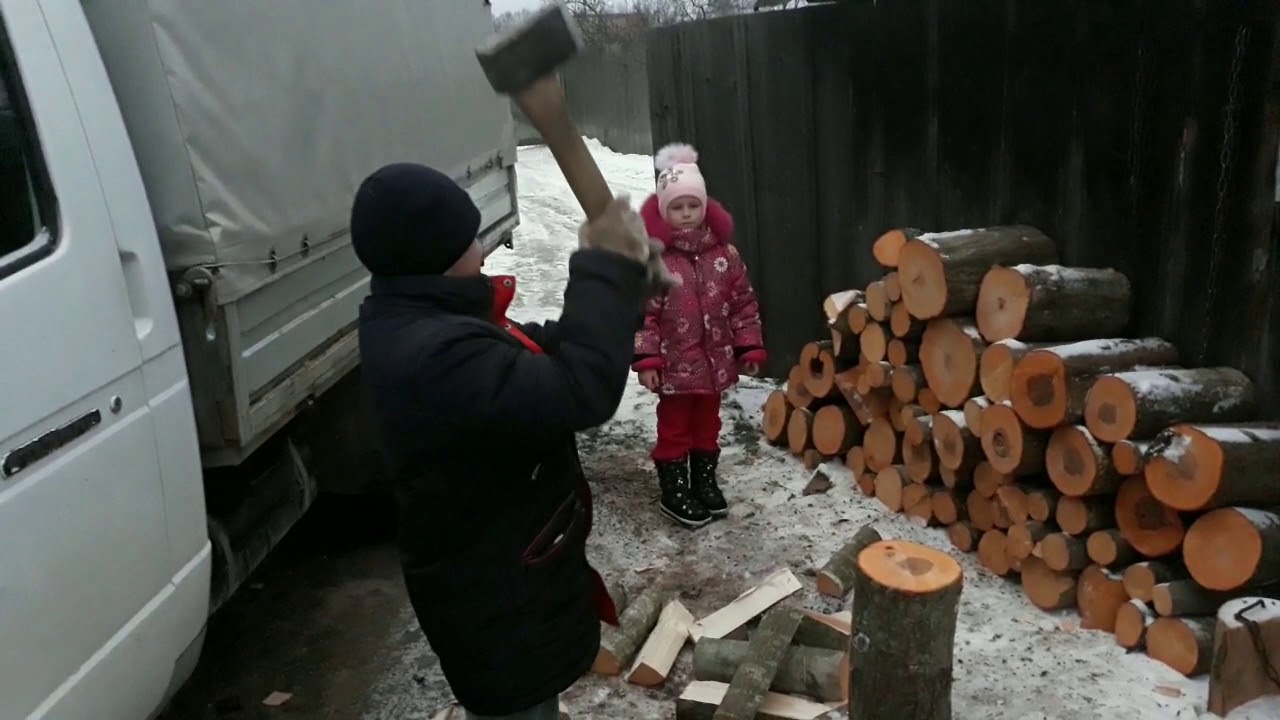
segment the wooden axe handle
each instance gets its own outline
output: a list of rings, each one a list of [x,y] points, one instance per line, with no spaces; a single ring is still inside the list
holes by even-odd
[[[515,101],[541,136],[555,159],[589,221],[602,215],[613,199],[613,194],[582,139],[581,135],[568,115],[562,89],[554,76],[547,75],[514,95]]]

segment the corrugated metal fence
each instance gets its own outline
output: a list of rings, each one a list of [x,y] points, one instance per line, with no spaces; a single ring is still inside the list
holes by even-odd
[[[1134,332],[1164,336],[1179,343],[1186,364],[1224,363],[1242,368],[1261,385],[1271,409],[1280,413],[1280,245],[1274,187],[1280,116],[1280,53],[1277,2],[1169,0],[1078,2],[1035,0],[857,0],[836,5],[686,24],[650,33],[648,49],[654,144],[683,139],[698,144],[710,190],[737,215],[742,248],[761,296],[774,375],[795,361],[801,344],[823,335],[818,305],[825,293],[865,284],[883,272],[873,262],[869,247],[878,234],[896,225],[938,230],[1018,222],[1036,224],[1058,241],[1064,264],[1116,267],[1133,279],[1137,309]]]

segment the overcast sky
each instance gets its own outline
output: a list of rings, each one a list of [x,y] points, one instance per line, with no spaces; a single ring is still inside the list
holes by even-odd
[[[541,6],[541,0],[491,0],[491,4],[492,12],[495,17],[503,13],[518,10],[535,8]]]

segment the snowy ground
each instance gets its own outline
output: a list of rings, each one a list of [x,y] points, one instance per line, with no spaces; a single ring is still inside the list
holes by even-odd
[[[597,521],[589,552],[602,572],[636,590],[649,583],[666,582],[682,591],[684,602],[697,617],[713,611],[778,568],[791,568],[806,586],[790,600],[826,612],[842,608],[813,592],[812,571],[866,522],[875,522],[882,535],[912,539],[954,553],[941,530],[919,528],[884,514],[876,503],[857,494],[847,473],[833,468],[834,488],[824,495],[801,496],[807,477],[797,461],[759,441],[760,407],[771,386],[753,380],[731,392],[725,402],[723,485],[732,506],[731,517],[694,533],[675,527],[656,512],[657,488],[646,455],[654,433],[654,396],[632,383],[613,422],[581,438],[583,460],[596,489]],[[1140,654],[1125,654],[1107,633],[1080,630],[1074,613],[1047,614],[1026,603],[1017,584],[985,574],[971,556],[957,554],[966,572],[956,643],[954,717],[963,719],[1064,720],[1151,718],[1194,720],[1204,712],[1205,683],[1191,681]],[[524,321],[558,316],[568,257],[576,243],[577,206],[547,150],[535,147],[520,150],[519,175],[522,220],[513,251],[501,250],[489,260],[487,271],[517,274],[520,291],[510,315]],[[400,618],[404,652],[374,690],[382,705],[365,718],[425,718],[448,701],[447,689],[407,607]],[[672,717],[674,700],[688,680],[690,650],[685,650],[665,687],[648,691],[613,678],[585,677],[564,698],[575,720]],[[652,187],[652,167],[647,156],[618,156],[590,140],[590,146],[615,191],[629,191],[637,206]],[[415,684],[429,692],[407,697],[402,690]]]

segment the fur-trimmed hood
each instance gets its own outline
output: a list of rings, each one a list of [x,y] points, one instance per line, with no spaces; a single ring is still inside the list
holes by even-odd
[[[707,198],[704,222],[718,243],[728,243],[732,240],[734,231],[734,221],[732,216],[719,202],[712,198]],[[675,231],[660,214],[657,194],[648,197],[642,206],[640,214],[645,224],[648,235],[662,242],[665,246],[669,245]]]

